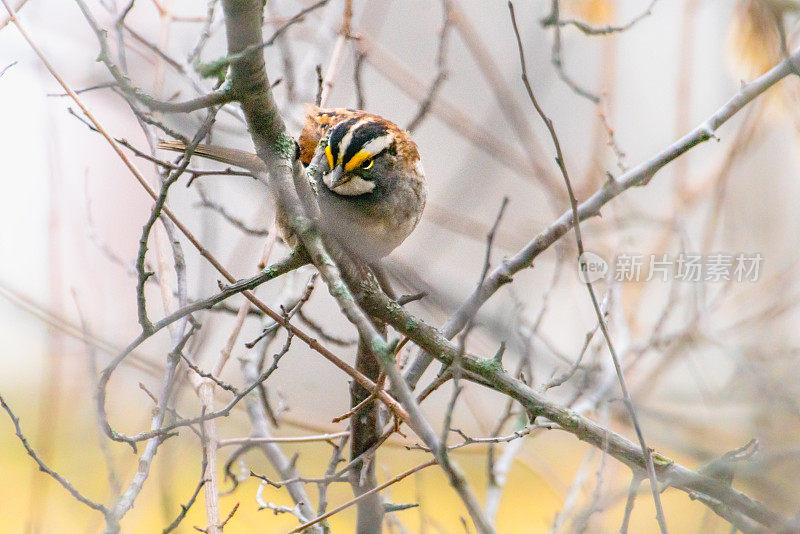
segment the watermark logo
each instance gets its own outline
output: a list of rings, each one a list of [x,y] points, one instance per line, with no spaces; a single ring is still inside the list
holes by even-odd
[[[601,256],[592,252],[586,251],[578,257],[578,266],[579,264],[578,275],[580,280],[585,283],[593,283],[605,278],[609,271],[609,264]]]
[[[760,278],[764,257],[759,253],[725,253],[695,254],[691,253],[669,254],[647,254],[619,253],[610,263],[594,252],[585,251],[579,258],[578,267],[578,278],[585,283],[592,283],[605,279],[621,282],[648,282],[652,281],[705,282],[717,283],[724,282],[756,282]]]

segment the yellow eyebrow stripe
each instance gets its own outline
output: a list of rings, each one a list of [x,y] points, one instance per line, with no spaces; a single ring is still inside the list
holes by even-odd
[[[363,150],[361,150],[354,155],[345,165],[345,171],[350,172],[357,168],[365,161],[369,159],[373,155]]]
[[[334,168],[334,164],[332,152],[330,145],[325,146],[325,152],[328,163],[331,170]]]

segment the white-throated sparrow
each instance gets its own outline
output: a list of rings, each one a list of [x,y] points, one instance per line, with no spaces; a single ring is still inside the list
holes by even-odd
[[[308,168],[309,176],[315,185],[323,226],[341,245],[370,262],[386,256],[406,239],[416,226],[422,214],[426,199],[426,182],[417,147],[408,133],[384,118],[361,111],[339,108],[326,110],[310,106],[298,143],[299,160]],[[194,151],[195,155],[260,172],[265,171],[265,166],[254,153],[202,144]],[[178,141],[166,141],[159,144],[160,148],[183,152],[185,144]],[[295,241],[279,212],[278,218],[284,238],[293,245]]]

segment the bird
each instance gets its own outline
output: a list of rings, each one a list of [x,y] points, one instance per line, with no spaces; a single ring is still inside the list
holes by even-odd
[[[297,140],[296,156],[307,169],[320,209],[320,223],[324,234],[332,236],[346,249],[372,264],[391,253],[412,233],[421,218],[427,198],[427,184],[418,148],[410,133],[383,117],[360,110],[307,106],[304,126]],[[266,167],[257,155],[246,151],[209,145],[198,145],[193,155],[258,172],[266,172]],[[283,238],[291,247],[299,243],[279,207],[278,224]],[[161,141],[158,146],[163,149],[182,152],[187,148],[183,141]]]
[[[319,208],[319,224],[322,234],[333,238],[345,249],[360,258],[374,275],[380,288],[394,299],[395,295],[379,261],[404,242],[418,224],[426,204],[427,186],[418,148],[410,134],[383,117],[363,111],[343,108],[324,109],[308,106],[304,126],[297,140],[295,156],[306,168]],[[357,459],[374,445],[384,426],[377,403],[365,402],[374,393],[354,380],[351,386],[351,405],[356,407],[351,428],[351,458],[354,462],[349,479],[358,496],[377,484],[374,463]],[[199,145],[192,154],[260,173],[268,172],[266,166],[256,154],[229,148]],[[355,369],[378,383],[380,367],[368,339],[359,337]],[[376,494],[370,497],[374,505],[359,509],[357,531],[375,531],[373,524],[380,526],[384,508],[382,499]],[[276,208],[277,223],[285,242],[292,248],[300,244],[279,204]],[[186,144],[180,141],[161,141],[158,146],[163,149],[185,152]],[[386,337],[386,326],[373,319],[373,325]]]

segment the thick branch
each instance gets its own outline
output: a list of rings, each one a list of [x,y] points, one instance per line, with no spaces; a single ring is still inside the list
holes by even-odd
[[[304,169],[295,158],[295,143],[287,133],[274,100],[266,74],[263,53],[249,53],[231,66],[232,89],[238,96],[258,154],[266,164],[269,174],[270,188],[276,199],[278,209],[283,211],[293,231],[300,239],[347,319],[357,328],[360,336],[375,354],[383,372],[389,377],[393,390],[408,414],[408,424],[436,454],[437,459],[441,458],[441,445],[436,434],[420,412],[419,407],[396,366],[391,348],[381,336],[356,302],[350,290],[342,279],[339,268],[326,248],[314,224],[318,208]],[[225,14],[229,56],[237,54],[262,41],[261,26],[263,4],[258,0],[224,0],[223,5]],[[460,472],[440,462],[468,510],[480,533],[493,532]],[[345,255],[337,255],[336,259],[353,267],[352,260]]]
[[[546,418],[581,440],[601,449],[639,474],[645,476],[646,462],[639,445],[618,434],[608,430],[590,420],[547,399],[519,380],[506,373],[494,359],[481,359],[462,353],[460,362],[465,371],[464,377],[493,389],[516,400],[524,407],[532,421],[537,417]],[[708,496],[775,531],[791,531],[796,525],[722,481],[691,470],[661,455],[653,454],[657,474],[660,481],[687,493],[698,492]],[[370,283],[363,279],[360,286],[361,291],[357,296],[361,304],[368,313],[388,323],[445,364],[449,364],[459,356],[459,348],[434,328],[410,314],[383,294],[374,280]]]

